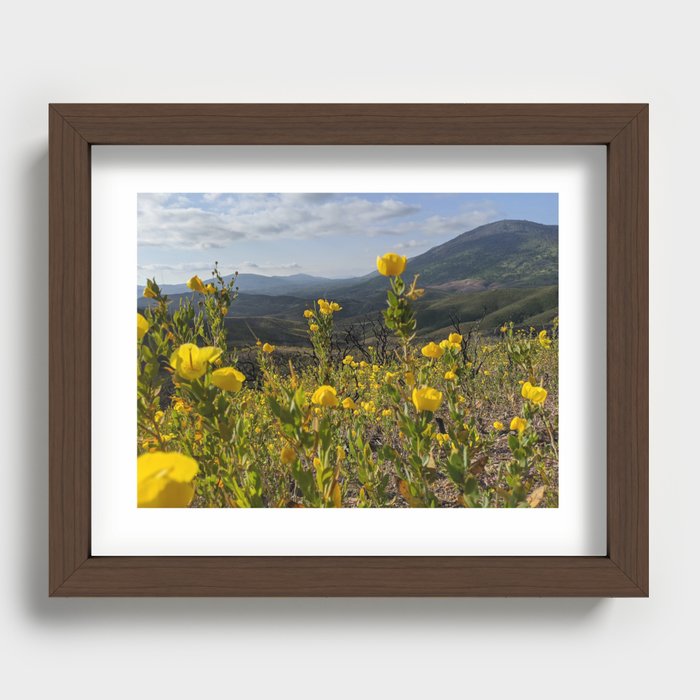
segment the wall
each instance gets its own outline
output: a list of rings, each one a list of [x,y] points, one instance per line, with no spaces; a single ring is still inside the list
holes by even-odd
[[[693,679],[698,607],[694,583],[698,574],[695,475],[697,353],[688,341],[693,327],[698,232],[696,222],[698,142],[690,136],[698,110],[696,36],[684,3],[589,2],[584,5],[541,1],[467,4],[463,2],[332,3],[301,0],[285,3],[96,2],[19,2],[3,9],[0,199],[5,326],[2,370],[3,494],[0,523],[3,540],[0,583],[3,684],[10,697],[91,697],[98,687],[106,695],[192,697],[210,695],[367,695],[538,697],[679,696]],[[652,353],[651,599],[647,600],[48,600],[46,596],[46,439],[47,103],[53,101],[647,101],[651,103]]]

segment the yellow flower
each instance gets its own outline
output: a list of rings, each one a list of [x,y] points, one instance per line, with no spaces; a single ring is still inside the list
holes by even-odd
[[[361,368],[365,368],[369,365],[368,364],[365,360],[361,360],[363,361],[360,361],[359,365]]]
[[[443,396],[441,392],[429,387],[424,387],[422,388],[414,388],[412,394],[412,400],[414,405],[418,411],[429,411],[433,412],[437,410],[441,404]]]
[[[507,324],[506,326],[505,324],[500,327],[500,331],[503,333],[506,333],[508,329]]]
[[[183,508],[189,506],[194,494],[194,488],[192,482],[199,470],[197,462],[190,457],[179,453],[154,451],[139,456],[137,462],[137,487],[138,495],[137,499],[138,507],[165,508]]]
[[[304,317],[308,319],[313,317],[313,311],[306,309],[304,312]]]
[[[354,359],[352,355],[346,355],[342,361],[344,365],[350,365],[353,363]]]
[[[542,405],[545,401],[548,394],[547,390],[542,387],[534,387],[530,393],[529,400],[538,405]]]
[[[152,445],[155,445],[157,441],[155,438],[146,438],[144,439],[143,439],[141,444],[144,449],[150,449]],[[156,451],[154,447],[152,451]]]
[[[456,333],[452,333],[448,336],[448,340],[451,344],[459,346],[462,343],[463,339],[462,335]]]
[[[338,311],[341,307],[335,302],[331,303],[326,300],[322,299],[318,299],[317,303],[320,311],[324,315],[331,315],[334,311]]]
[[[311,332],[316,332],[319,330],[319,326],[317,324],[313,323],[314,324],[310,324],[309,329],[310,327]]]
[[[329,406],[334,407],[338,405],[338,401],[335,389],[328,385],[323,385],[317,389],[312,396],[312,403],[322,406]]]
[[[367,401],[365,402],[361,402],[362,409],[366,412],[369,413],[374,413],[376,409],[375,404],[373,401]]]
[[[534,386],[528,381],[523,383],[521,390],[521,393],[524,398],[538,405],[543,404],[547,397],[548,393],[542,386]]]
[[[547,349],[551,346],[552,342],[547,336],[547,330],[541,330],[538,335],[538,342],[543,348]]]
[[[143,295],[146,298],[156,298],[156,294],[154,290],[149,286],[151,285],[147,285],[144,290]]]
[[[525,419],[516,416],[512,420],[510,424],[510,430],[517,430],[521,435],[527,427],[527,422]]]
[[[335,302],[331,302],[330,304],[330,308],[332,312],[338,312],[342,310],[342,308],[339,304]]]
[[[206,289],[201,279],[196,275],[189,279],[187,283],[187,287],[196,292],[206,293]]]
[[[446,443],[451,442],[451,440],[448,434],[444,433],[438,433],[434,436],[436,440],[440,446],[444,445]]]
[[[137,336],[138,340],[141,340],[150,328],[150,325],[146,318],[139,313],[137,313]]]
[[[499,421],[495,421],[493,424],[494,429],[496,429],[498,431],[502,431],[504,428],[505,427],[503,423]]]
[[[154,421],[159,424],[162,420],[164,416],[164,412],[161,410],[159,410],[155,412],[154,417]]]
[[[439,359],[444,353],[444,349],[435,343],[434,342],[430,342],[421,349],[421,353],[426,357],[434,359]]]
[[[342,404],[343,408],[348,409],[355,409],[356,405],[354,401],[351,397],[345,397],[347,398],[343,399]]]
[[[170,363],[175,370],[177,375],[183,379],[190,380],[198,379],[205,374],[209,363],[211,363],[218,359],[222,354],[220,348],[208,346],[203,348],[198,348],[195,344],[187,343],[182,345],[171,354]]]
[[[387,408],[382,411],[382,416],[387,417],[391,416],[393,413],[393,411],[392,410]]]
[[[400,275],[404,272],[406,265],[406,257],[393,253],[387,253],[384,255],[377,258],[376,262],[379,273],[384,276],[396,276]]]
[[[336,449],[336,459],[337,463],[342,463],[346,458],[346,453],[343,447],[341,446],[337,446]]]
[[[213,284],[210,283],[205,286],[204,291],[206,294],[210,294],[215,293],[216,289]]]
[[[455,380],[458,376],[452,371],[447,371],[444,375],[444,379],[451,381]]]
[[[416,384],[414,373],[409,371],[405,373],[404,378],[406,384],[410,387]]]
[[[281,450],[280,457],[282,464],[289,464],[293,463],[296,459],[296,453],[294,449],[289,445],[285,445]]]
[[[386,371],[384,379],[386,383],[391,383],[399,374],[400,373],[396,372]]]
[[[220,389],[232,392],[238,392],[242,387],[242,385],[246,378],[240,371],[232,367],[223,367],[212,372],[212,383]]]
[[[188,404],[178,397],[174,399],[172,404],[173,410],[178,413],[190,413],[192,409]]]
[[[449,338],[443,340],[439,342],[439,347],[443,349],[443,351],[450,350],[459,350],[461,347],[461,342],[452,342]],[[457,335],[452,333],[450,337]]]
[[[268,354],[270,354],[275,351],[275,346],[272,345],[266,342],[262,346],[262,351]]]

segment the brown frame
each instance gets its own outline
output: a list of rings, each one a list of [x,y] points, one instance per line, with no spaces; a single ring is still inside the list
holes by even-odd
[[[49,106],[50,215],[49,430],[49,594],[53,596],[648,596],[648,104],[213,104],[54,104]],[[91,145],[128,144],[368,144],[607,145],[607,185],[607,556],[593,557],[92,557],[90,551],[91,410],[90,381],[91,343],[90,256]]]

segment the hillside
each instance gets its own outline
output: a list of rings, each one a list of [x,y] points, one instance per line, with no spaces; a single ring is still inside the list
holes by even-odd
[[[416,305],[420,334],[435,333],[449,326],[451,316],[457,317],[466,325],[477,323],[484,329],[493,329],[510,320],[523,325],[549,323],[558,314],[558,227],[526,221],[505,220],[485,225],[464,233],[409,260],[403,277],[408,281],[416,274],[420,274],[420,285],[426,289],[425,296]],[[278,343],[303,341],[306,331],[301,314],[320,296],[331,298],[342,304],[344,310],[337,322],[342,326],[375,314],[385,307],[387,281],[375,271],[359,278],[338,280],[302,275],[282,277],[242,274],[238,277],[239,297],[232,306],[227,324],[232,340],[244,344],[256,335]],[[182,298],[193,294],[183,284],[162,286],[176,306]],[[138,305],[141,309],[148,305],[140,287]]]
[[[260,295],[275,296],[296,294],[302,296],[328,294],[328,290],[340,288],[357,284],[357,278],[343,279],[324,278],[305,274],[297,274],[286,276],[267,276],[250,273],[240,273],[237,278],[237,286],[246,293]],[[185,282],[178,284],[164,284],[160,285],[163,292],[170,296],[188,294],[189,290]],[[235,275],[231,274],[222,277],[226,282],[230,282]],[[136,288],[140,297],[144,288],[142,284]],[[214,278],[205,278],[204,283],[215,282]]]
[[[476,291],[499,287],[533,287],[554,285],[558,283],[558,226],[525,221],[504,220],[485,225],[464,233],[409,260],[406,268],[405,279],[411,279],[414,274],[420,274],[421,285],[427,287],[444,287],[449,291]],[[345,289],[349,292],[367,293],[384,287],[384,283],[380,276],[375,273],[353,286]]]
[[[531,287],[558,284],[558,226],[549,226],[527,221],[512,221],[506,220],[485,225],[465,233],[410,260],[408,266],[408,273],[420,273],[424,285],[442,284],[457,279],[468,279],[481,282],[488,287],[500,286],[509,287]]]

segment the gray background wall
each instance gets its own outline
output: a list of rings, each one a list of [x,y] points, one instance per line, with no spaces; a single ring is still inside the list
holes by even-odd
[[[324,695],[342,698],[362,695],[521,697],[679,697],[693,687],[697,641],[697,370],[695,311],[698,241],[697,219],[698,143],[691,135],[698,116],[696,24],[683,3],[589,2],[585,5],[546,1],[467,4],[463,2],[332,3],[306,0],[284,3],[98,2],[18,2],[4,8],[1,59],[0,258],[4,304],[2,387],[0,606],[3,690],[11,697],[167,696],[171,697]],[[535,101],[647,101],[651,103],[651,386],[651,600],[48,600],[46,596],[47,103],[53,101]]]

